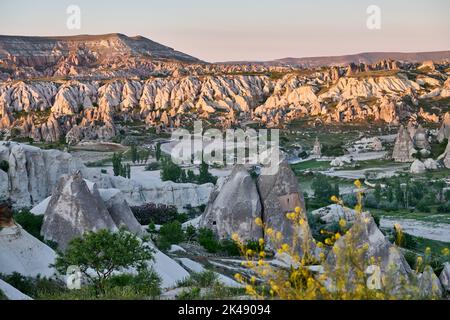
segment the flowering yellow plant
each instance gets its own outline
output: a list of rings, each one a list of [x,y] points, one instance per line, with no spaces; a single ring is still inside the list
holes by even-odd
[[[236,233],[232,237],[237,243],[244,258],[243,266],[247,268],[253,276],[249,278],[237,273],[234,278],[245,285],[247,294],[257,299],[264,299],[268,298],[294,300],[329,299],[407,299],[414,298],[419,289],[411,286],[407,289],[396,293],[388,286],[402,282],[397,275],[388,273],[382,280],[365,272],[370,266],[375,272],[379,269],[381,262],[380,258],[371,257],[367,260],[368,244],[357,246],[359,230],[353,228],[352,231],[346,230],[347,224],[344,218],[338,222],[342,232],[332,233],[322,230],[320,231],[328,237],[322,242],[318,242],[307,237],[293,237],[292,243],[283,243],[283,235],[265,224],[261,219],[257,218],[254,222],[262,228],[267,240],[259,239],[259,254],[247,249]],[[295,208],[294,212],[287,213],[286,218],[291,222],[296,234],[308,234],[309,227],[301,208]],[[355,208],[356,215],[360,216],[362,212],[362,199],[361,184],[358,179],[354,184],[358,189],[358,202]],[[270,243],[272,251],[276,253],[276,260],[268,260],[267,257],[271,255],[267,250],[266,243]],[[327,252],[331,249],[335,261],[333,265],[329,264],[327,260]],[[342,205],[342,200],[333,195],[331,200]],[[387,284],[385,289],[380,288],[380,280]],[[338,240],[342,242],[340,246],[334,245]],[[280,266],[279,261],[285,262]]]

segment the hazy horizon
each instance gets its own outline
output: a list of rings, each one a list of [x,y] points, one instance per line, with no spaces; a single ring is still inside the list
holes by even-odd
[[[319,57],[349,55],[368,52],[422,52],[450,50],[450,24],[446,15],[450,12],[450,1],[442,0],[419,1],[353,0],[338,2],[330,0],[317,0],[313,2],[303,2],[291,0],[281,0],[277,2],[249,0],[245,1],[230,0],[225,3],[216,3],[204,0],[170,0],[162,2],[137,0],[128,2],[114,1],[46,1],[17,0],[13,2],[0,3],[0,34],[32,36],[64,36],[80,34],[96,34],[121,33],[130,36],[140,35],[208,62],[245,61],[264,61],[286,58]],[[67,8],[71,4],[78,5],[81,10],[81,28],[74,30],[66,28]],[[369,16],[365,11],[369,5],[377,5],[381,11],[381,28],[374,30],[367,28],[366,21]]]

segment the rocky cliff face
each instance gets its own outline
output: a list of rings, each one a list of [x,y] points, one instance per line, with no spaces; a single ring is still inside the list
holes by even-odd
[[[226,180],[219,183],[216,189],[211,195],[208,205],[200,221],[200,226],[212,229],[221,238],[231,238],[232,234],[236,233],[244,240],[254,240],[264,237],[267,248],[273,248],[272,237],[268,234],[264,234],[264,230],[254,222],[256,218],[260,218],[266,228],[270,228],[275,232],[281,232],[283,238],[279,240],[290,245],[294,244],[301,255],[305,253],[304,248],[313,254],[314,245],[310,230],[307,223],[305,205],[302,193],[299,189],[297,178],[287,162],[281,162],[276,173],[264,170],[255,182],[248,173],[244,166],[239,165],[235,166],[232,173]],[[306,222],[301,230],[295,228],[292,221],[288,220],[285,214],[294,212],[297,207],[301,209],[300,216]]]
[[[200,226],[210,228],[222,239],[231,238],[232,233],[237,233],[242,240],[257,240],[261,238],[263,233],[261,227],[256,225],[255,218],[261,218],[261,212],[262,208],[258,192],[254,181],[243,165],[236,165],[228,178],[217,186],[215,191],[211,195],[208,205],[200,221]]]
[[[106,34],[104,35],[89,35],[58,37],[33,37],[11,36],[0,36],[0,60],[2,64],[2,71],[6,74],[17,78],[59,76],[94,76],[99,77],[122,76],[148,76],[154,72],[163,71],[171,68],[171,62],[186,63],[200,63],[200,60],[140,36],[134,37],[128,37],[122,34]]]
[[[0,145],[0,160],[8,162],[9,167],[8,172],[0,171],[0,200],[12,199],[15,207],[30,207],[42,201],[51,195],[61,176],[81,171],[84,177],[95,183],[102,189],[117,189],[121,191],[130,205],[135,206],[150,203],[174,205],[181,211],[188,205],[196,207],[207,203],[210,194],[214,188],[213,184],[196,185],[187,183],[181,184],[170,182],[150,182],[143,184],[131,179],[106,175],[86,167],[78,160],[74,158],[68,153],[57,150],[43,150],[39,148],[19,143],[2,141]],[[120,202],[120,199],[112,199],[111,201]]]
[[[0,82],[0,128],[6,136],[12,135],[12,128],[18,129],[20,135],[38,141],[55,142],[63,138],[68,142],[74,144],[82,140],[111,140],[127,121],[143,120],[148,127],[167,128],[180,126],[198,119],[207,119],[226,128],[243,121],[253,120],[269,127],[280,127],[293,120],[304,117],[318,118],[325,122],[379,121],[395,125],[410,118],[438,122],[444,109],[435,108],[431,113],[423,111],[420,100],[415,97],[430,90],[428,85],[420,84],[401,75],[356,78],[352,77],[342,77],[335,82],[327,78],[326,72],[316,72],[308,76],[288,74],[276,81],[265,75],[218,75],[151,78],[145,81],[126,79],[119,79],[107,81],[86,81],[72,80],[65,82],[34,82],[12,81]],[[440,135],[446,135],[445,127]],[[117,119],[123,124],[117,126]]]
[[[402,126],[400,126],[395,143],[392,156],[393,159],[398,162],[410,162],[414,161],[413,154],[417,151],[414,149],[414,145],[407,130]]]
[[[92,184],[90,189],[80,171],[73,175],[62,176],[59,181],[57,186],[53,192],[44,215],[44,221],[41,232],[45,239],[56,242],[60,248],[64,250],[67,246],[70,240],[83,234],[88,231],[98,231],[102,229],[117,230],[121,227],[125,227],[129,231],[139,234],[143,232],[139,224],[133,215],[128,205],[119,190],[111,189],[99,191],[96,184]]]
[[[446,98],[450,97],[449,61],[444,59],[423,65],[385,59],[375,62],[317,68],[310,65],[307,70],[288,63],[282,66],[258,64],[208,64],[142,37],[129,37],[119,34],[94,36],[54,37],[45,38],[0,36],[0,130],[5,137],[20,135],[37,141],[56,142],[64,138],[72,145],[82,140],[110,140],[130,121],[145,121],[147,127],[155,127],[159,130],[184,125],[198,119],[206,119],[226,128],[249,120],[256,121],[267,127],[281,127],[294,120],[304,117],[312,117],[328,123],[361,121],[365,122],[378,121],[396,125],[409,119],[434,122],[442,121]],[[429,99],[442,100],[441,104],[430,109],[428,105]]]

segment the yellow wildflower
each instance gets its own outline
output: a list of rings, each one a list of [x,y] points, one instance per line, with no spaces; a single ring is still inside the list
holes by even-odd
[[[258,218],[255,219],[255,224],[259,226],[262,226],[263,224],[263,223],[262,219],[258,217]]]
[[[239,240],[239,237],[237,233],[233,233],[232,236],[232,240],[236,242],[240,241]]]
[[[273,229],[272,228],[268,228],[266,231],[266,232],[270,237],[273,233]]]
[[[339,220],[339,224],[341,228],[344,228],[346,225],[346,220],[342,218]]]
[[[334,194],[331,198],[331,201],[337,203],[339,202],[339,198],[335,195]]]
[[[361,184],[360,180],[356,180],[354,183],[355,186],[359,189],[360,189],[362,185]]]

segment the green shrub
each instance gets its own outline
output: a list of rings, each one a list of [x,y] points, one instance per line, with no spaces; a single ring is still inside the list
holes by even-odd
[[[8,300],[6,296],[0,288],[0,301],[4,300]]]
[[[176,164],[172,162],[170,158],[163,157],[162,160],[162,165],[160,173],[161,180],[164,181],[180,182],[180,178],[182,174],[182,170],[181,167]]]
[[[185,233],[185,237],[186,241],[193,241],[197,239],[197,230],[194,226],[190,225],[186,228]]]
[[[194,284],[200,287],[209,287],[213,285],[217,282],[218,277],[217,274],[212,271],[208,270],[198,273],[192,273],[190,277]]]
[[[114,272],[132,268],[139,270],[146,268],[148,262],[152,257],[153,250],[143,241],[131,233],[121,228],[118,233],[107,230],[101,230],[97,232],[90,232],[86,233],[81,237],[75,238],[70,242],[67,251],[58,253],[55,264],[56,269],[61,273],[64,274],[69,266],[75,265],[79,267],[81,272],[94,286],[97,295],[105,293],[107,282],[112,276]],[[92,269],[95,273],[91,272]]]
[[[161,167],[160,163],[156,162],[150,162],[152,163],[148,163],[145,167],[145,170],[148,171],[155,171],[160,169]]]
[[[440,213],[450,213],[450,200],[448,201],[447,202],[442,204],[437,207],[437,211]]]
[[[177,219],[178,215],[177,209],[175,206],[162,204],[149,203],[139,206],[131,207],[132,212],[141,225],[147,225],[151,223],[161,224],[165,224],[173,221]]]
[[[199,244],[203,246],[207,251],[211,253],[215,253],[219,251],[221,246],[219,242],[216,238],[212,230],[205,228],[201,228],[198,233],[198,240]]]
[[[160,228],[159,233],[158,245],[160,249],[165,250],[169,249],[172,244],[178,244],[184,240],[184,234],[181,223],[178,221],[174,221],[164,225]]]
[[[184,289],[177,297],[178,300],[197,300],[201,299],[201,289],[197,287],[193,287],[195,288]]]
[[[238,256],[240,255],[240,251],[239,247],[236,243],[236,242],[230,239],[225,239],[220,242],[220,251],[224,252],[225,253],[229,256]],[[251,248],[249,247],[248,246],[249,249],[253,249],[253,245]],[[257,246],[259,247],[258,243]]]
[[[9,275],[0,275],[0,278],[26,295],[36,299],[40,298],[42,296],[53,295],[58,294],[66,290],[66,286],[62,281],[58,280],[39,277],[26,277],[16,272]]]
[[[44,241],[44,240],[40,233],[43,222],[43,216],[38,216],[31,213],[27,210],[22,210],[17,213],[14,214],[14,220],[19,224],[29,233],[38,239],[42,241]]]
[[[150,269],[144,268],[136,275],[124,274],[111,277],[108,282],[106,292],[113,292],[115,288],[122,288],[126,287],[131,288],[134,295],[143,297],[148,298],[154,298],[158,297],[161,293],[161,280],[157,273]]]

